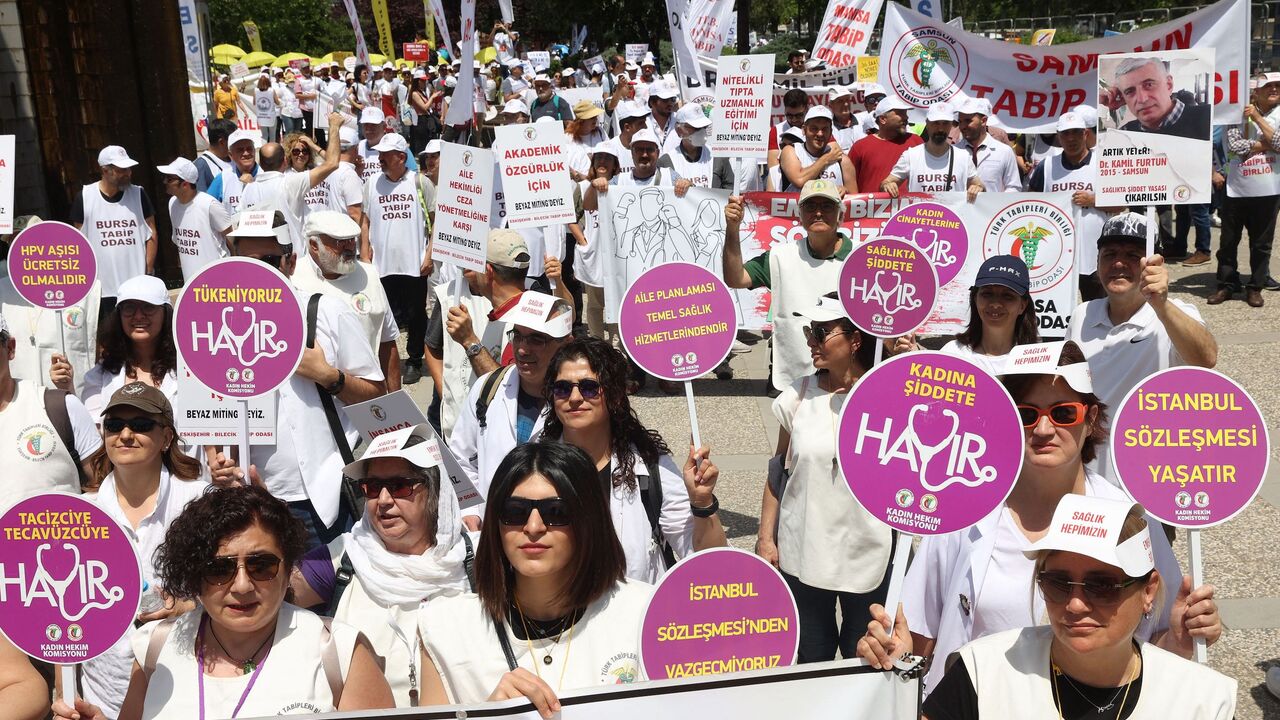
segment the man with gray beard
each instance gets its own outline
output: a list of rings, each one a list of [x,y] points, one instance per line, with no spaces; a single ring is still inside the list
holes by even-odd
[[[387,392],[393,392],[401,388],[400,361],[396,343],[399,333],[376,269],[371,264],[358,261],[358,247],[361,228],[348,214],[331,210],[311,212],[304,224],[306,254],[299,257],[292,281],[300,290],[332,296],[351,308],[365,331],[365,337],[376,354],[387,383]]]

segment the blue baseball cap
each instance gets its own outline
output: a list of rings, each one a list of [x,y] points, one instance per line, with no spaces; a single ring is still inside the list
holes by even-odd
[[[990,285],[999,285],[1010,289],[1022,296],[1029,295],[1029,271],[1025,261],[1013,255],[998,255],[989,258],[982,263],[978,272],[974,288],[978,288]]]

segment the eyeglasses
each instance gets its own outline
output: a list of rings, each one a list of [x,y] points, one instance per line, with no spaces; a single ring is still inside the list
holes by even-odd
[[[282,258],[283,256],[279,254],[274,254],[270,255],[265,255],[254,258],[277,269],[281,267]]]
[[[828,201],[824,202],[820,201],[811,201],[799,205],[801,212],[811,215],[821,213],[825,215],[831,215],[836,214],[839,210],[841,206],[837,203]]]
[[[157,310],[160,306],[150,304],[136,301],[127,301],[118,305],[121,316],[128,316],[140,313],[148,315]]]
[[[844,330],[838,326],[820,326],[809,325],[802,328],[806,341],[815,341],[820,345],[824,344],[826,339],[832,336],[845,334]]]
[[[556,400],[566,400],[571,396],[574,388],[578,389],[582,397],[587,400],[597,399],[602,394],[602,386],[600,382],[593,379],[588,378],[575,382],[564,380],[558,380],[552,383],[550,387],[552,395]]]
[[[312,151],[308,148],[295,148],[291,151],[291,155],[296,157],[310,155]]]
[[[416,486],[423,483],[423,479],[411,477],[396,477],[392,478],[367,479],[358,481],[358,485],[366,498],[371,500],[379,498],[382,490],[386,489],[393,499],[405,499],[411,497]]]
[[[544,347],[553,339],[548,336],[538,333],[522,334],[513,329],[507,332],[508,341],[513,344],[519,342],[527,345],[533,348],[540,348]]]
[[[1048,417],[1052,424],[1059,427],[1071,427],[1081,424],[1084,420],[1088,408],[1082,402],[1064,402],[1053,405],[1045,410],[1035,406],[1019,404],[1017,408],[1022,426],[1029,429],[1037,426],[1041,417]]]
[[[536,500],[512,496],[506,499],[500,508],[498,519],[503,525],[512,526],[523,526],[527,524],[533,510],[537,510],[543,524],[547,526],[566,526],[570,524],[571,512],[567,501],[559,497],[555,497]]]
[[[103,419],[103,428],[109,433],[117,434],[123,431],[127,426],[133,433],[148,433],[155,429],[159,423],[156,419],[145,416],[137,416],[127,419],[118,417],[108,416]]]
[[[243,566],[251,579],[257,582],[266,582],[275,579],[279,572],[282,561],[280,557],[270,553],[255,553],[241,557],[233,556],[219,556],[205,563],[202,573],[203,580],[210,585],[219,586],[228,584],[234,579],[239,570]]]
[[[1081,588],[1085,601],[1092,605],[1115,605],[1121,601],[1121,591],[1137,583],[1142,582],[1145,578],[1129,578],[1122,581],[1114,577],[1101,576],[1089,577],[1082,581],[1072,581],[1066,573],[1050,571],[1042,571],[1036,576],[1037,583],[1046,600],[1058,604],[1064,604],[1070,601],[1075,587]]]

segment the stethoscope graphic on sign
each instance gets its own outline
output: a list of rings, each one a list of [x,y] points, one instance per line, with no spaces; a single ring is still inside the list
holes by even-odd
[[[956,255],[950,254],[950,242],[939,238],[937,230],[921,228],[914,228],[912,234],[911,241],[927,255],[937,268],[949,267],[957,261]],[[920,233],[928,233],[933,237],[925,242],[921,242]]]
[[[904,282],[902,276],[898,272],[879,270],[875,275],[872,297],[881,303],[886,313],[893,314],[903,310],[913,310],[923,305],[922,301],[914,297],[915,293],[915,286]],[[884,275],[890,276],[894,282],[887,290],[881,281]]]
[[[986,444],[982,437],[968,432],[959,435],[959,416],[952,410],[943,408],[942,413],[950,422],[951,427],[941,442],[932,445],[922,442],[920,433],[916,429],[916,419],[919,412],[928,410],[928,404],[916,404],[910,410],[907,422],[909,439],[919,458],[918,479],[921,486],[931,492],[939,492],[956,483],[969,487],[976,487],[995,480],[997,475],[995,468],[989,465],[979,467],[977,461],[985,454]],[[927,471],[931,460],[949,447],[951,448],[947,471],[948,477],[938,485],[927,481]],[[972,468],[975,478],[971,479],[955,473],[967,464]]]
[[[31,584],[23,601],[28,603],[36,595],[48,596],[50,589],[57,596],[57,610],[67,622],[77,622],[90,611],[96,609],[108,609],[125,596],[125,590],[117,585],[107,589],[105,582],[108,576],[107,566],[103,562],[91,560],[82,565],[78,546],[67,543],[63,543],[63,549],[72,552],[75,558],[69,573],[60,580],[53,578],[43,564],[43,554],[52,546],[45,542],[36,549],[36,567]],[[77,579],[80,586],[79,598],[83,603],[78,613],[68,614],[65,599],[68,587]],[[105,601],[90,601],[100,593]]]
[[[263,358],[275,358],[287,349],[287,342],[274,340],[276,326],[274,322],[267,320],[258,323],[256,309],[250,306],[245,306],[240,309],[249,315],[249,325],[243,334],[236,334],[230,329],[229,314],[236,311],[234,307],[223,307],[221,317],[222,324],[212,350],[216,352],[225,349],[232,350],[241,366],[252,366]],[[250,356],[246,358],[246,344],[250,344]]]

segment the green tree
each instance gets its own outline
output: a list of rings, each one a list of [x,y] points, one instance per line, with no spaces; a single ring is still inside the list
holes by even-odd
[[[316,57],[339,49],[354,49],[354,36],[339,2],[336,9],[341,15],[335,16],[335,5],[331,0],[272,0],[264,3],[257,0],[210,0],[209,10],[212,44],[229,43],[248,49],[248,42],[242,26],[243,21],[252,20],[258,25],[264,50],[278,55],[287,52],[302,52]]]

